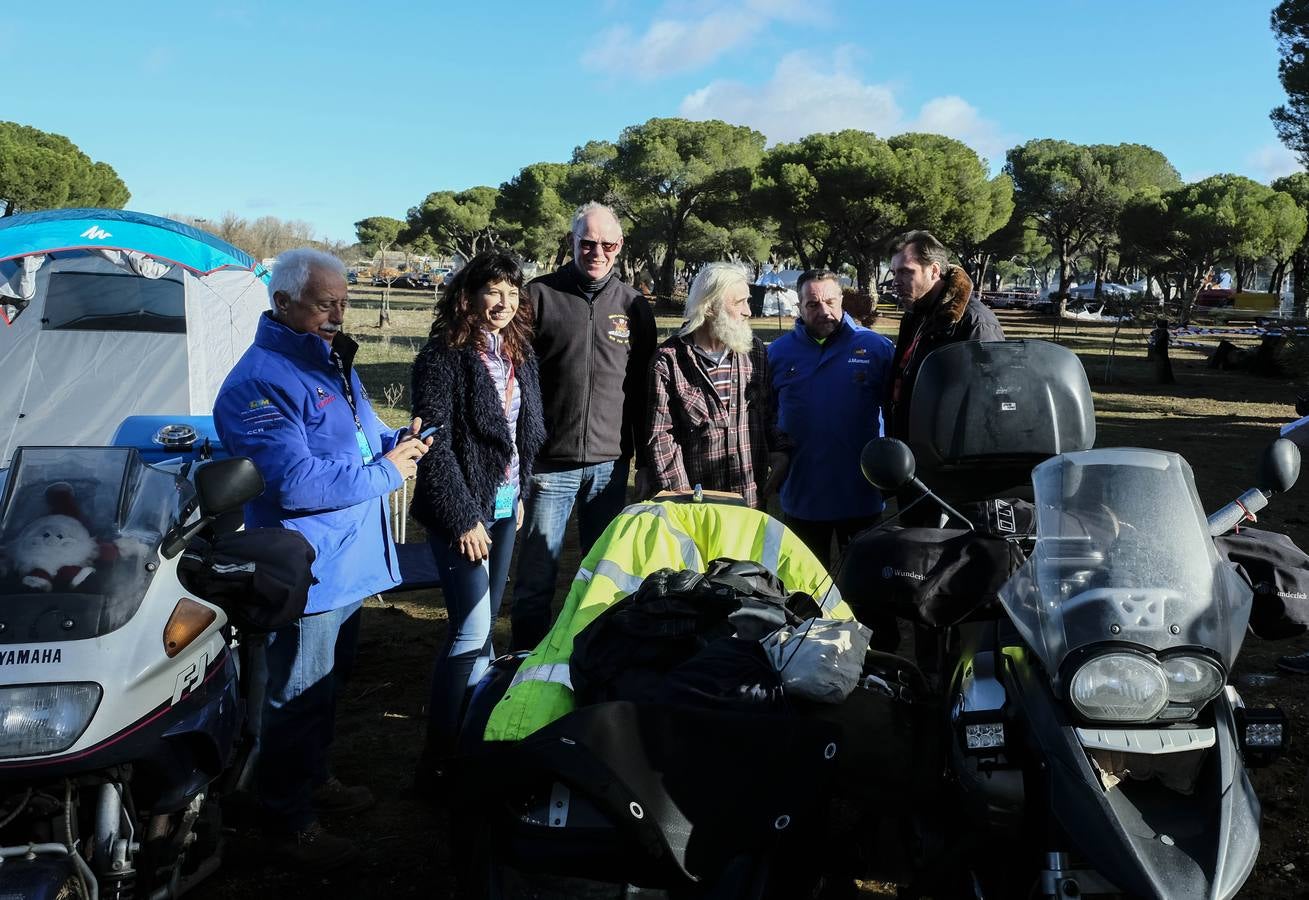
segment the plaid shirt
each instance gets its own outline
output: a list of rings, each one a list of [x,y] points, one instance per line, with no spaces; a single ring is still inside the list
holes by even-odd
[[[657,490],[688,490],[698,483],[705,489],[740,493],[751,507],[759,507],[759,490],[768,475],[768,453],[790,451],[790,442],[777,426],[777,406],[765,346],[756,338],[749,354],[730,353],[733,383],[729,400],[722,401],[707,372],[708,362],[694,352],[690,336],[673,335],[657,348],[650,376],[650,433],[648,449]]]

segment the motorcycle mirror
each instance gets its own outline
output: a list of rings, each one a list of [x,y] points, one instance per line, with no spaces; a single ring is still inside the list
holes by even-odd
[[[252,461],[244,456],[212,461],[195,471],[195,484],[201,514],[206,517],[213,517],[238,510],[246,503],[263,493],[265,485],[261,475]]]
[[[861,454],[860,464],[863,475],[872,485],[885,492],[895,492],[912,482],[916,472],[916,463],[912,450],[903,442],[897,439],[884,437],[873,439],[866,444]]]
[[[1300,472],[1301,456],[1298,446],[1287,438],[1278,438],[1266,448],[1260,461],[1257,478],[1258,484],[1262,490],[1285,494],[1294,485]]]

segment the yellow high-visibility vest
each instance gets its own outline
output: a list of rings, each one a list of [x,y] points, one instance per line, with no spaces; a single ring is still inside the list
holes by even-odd
[[[582,562],[557,620],[543,641],[528,656],[490,716],[483,737],[490,742],[520,740],[571,711],[575,707],[569,669],[574,637],[612,604],[636,591],[646,576],[662,568],[705,570],[708,562],[719,557],[759,561],[781,579],[787,590],[813,594],[828,618],[846,620],[854,617],[821,563],[801,541],[776,520],[759,511],[738,506],[665,502],[630,505],[614,519]]]

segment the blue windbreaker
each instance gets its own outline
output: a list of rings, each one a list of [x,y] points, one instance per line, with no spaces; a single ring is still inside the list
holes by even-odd
[[[215,426],[227,451],[253,459],[266,482],[266,492],[245,507],[246,527],[282,526],[300,531],[317,552],[312,572],[319,581],[310,590],[306,613],[318,613],[344,606],[401,583],[385,498],[403,483],[398,469],[381,455],[394,447],[399,431],[388,430],[374,414],[355,371],[349,369],[357,413],[373,459],[366,463],[339,369],[331,359],[329,345],[316,335],[295,332],[265,313],[259,322],[255,340],[226,378],[215,403]]]
[[[884,507],[881,494],[864,479],[858,462],[865,443],[883,433],[883,404],[889,380],[894,346],[888,338],[859,325],[847,313],[838,329],[821,345],[811,337],[800,319],[792,331],[769,344],[768,352],[772,378],[779,405],[779,426],[794,442],[789,471],[779,496],[784,513],[811,521],[829,521],[877,515]]]

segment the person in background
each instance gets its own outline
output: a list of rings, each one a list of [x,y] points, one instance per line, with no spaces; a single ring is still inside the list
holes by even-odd
[[[413,474],[428,445],[417,438],[421,421],[397,431],[386,428],[375,415],[352,363],[359,346],[341,330],[349,297],[343,264],[334,257],[308,247],[284,252],[273,267],[269,288],[272,309],[259,320],[254,342],[230,372],[215,400],[215,425],[226,450],[252,459],[265,480],[265,492],[245,507],[246,527],[280,526],[300,531],[314,548],[313,584],[303,618],[267,636],[267,680],[255,780],[266,827],[275,839],[274,854],[308,870],[324,871],[348,864],[358,853],[352,841],[323,830],[318,815],[358,812],[374,803],[366,786],[347,786],[331,775],[328,762],[338,699],[356,654],[362,598],[398,585],[401,581],[385,498]]]
[[[692,283],[686,305],[686,319],[679,331],[659,345],[650,374],[650,419],[648,448],[655,490],[686,491],[696,487],[740,494],[750,507],[759,508],[786,473],[790,443],[778,429],[776,400],[772,389],[767,352],[750,327],[749,286],[744,273],[734,265],[716,262],[703,268]]]
[[[505,253],[490,251],[475,256],[453,279],[438,302],[438,314],[427,343],[414,362],[412,378],[415,417],[438,428],[430,451],[420,464],[411,513],[425,527],[437,564],[448,620],[432,674],[427,735],[416,778],[419,789],[430,796],[439,783],[440,765],[454,752],[467,690],[476,684],[493,658],[491,634],[507,579],[516,533],[524,521],[524,495],[531,478],[533,462],[545,439],[538,365],[531,343],[533,314],[530,304],[521,303],[523,285],[520,265]]]
[[[797,279],[800,312],[793,329],[776,340],[767,348],[774,388],[779,400],[781,429],[794,441],[790,470],[781,488],[781,503],[786,525],[811,549],[825,567],[832,568],[833,538],[839,556],[855,534],[876,523],[885,505],[881,494],[861,475],[860,458],[865,443],[883,434],[883,404],[888,385],[893,347],[889,339],[857,323],[843,307],[843,293],[837,274],[829,270],[808,270]]]
[[[573,259],[557,270],[527,284],[525,307],[531,307],[535,331],[533,346],[540,364],[542,399],[547,435],[531,478],[511,612],[511,649],[533,649],[549,629],[565,530],[575,504],[579,506],[578,528],[582,557],[625,504],[629,464],[634,453],[644,452],[647,378],[656,339],[655,320],[649,303],[639,291],[616,278],[613,268],[623,246],[622,229],[612,209],[592,201],[575,211],[572,229]],[[638,458],[637,491],[643,495],[649,474]]]
[[[909,231],[894,242],[891,266],[897,294],[904,311],[897,337],[892,365],[887,433],[894,437],[905,439],[914,382],[923,359],[933,350],[950,343],[973,340],[1004,341],[1004,333],[994,314],[973,295],[972,282],[962,268],[950,264],[948,250],[928,231]]]

